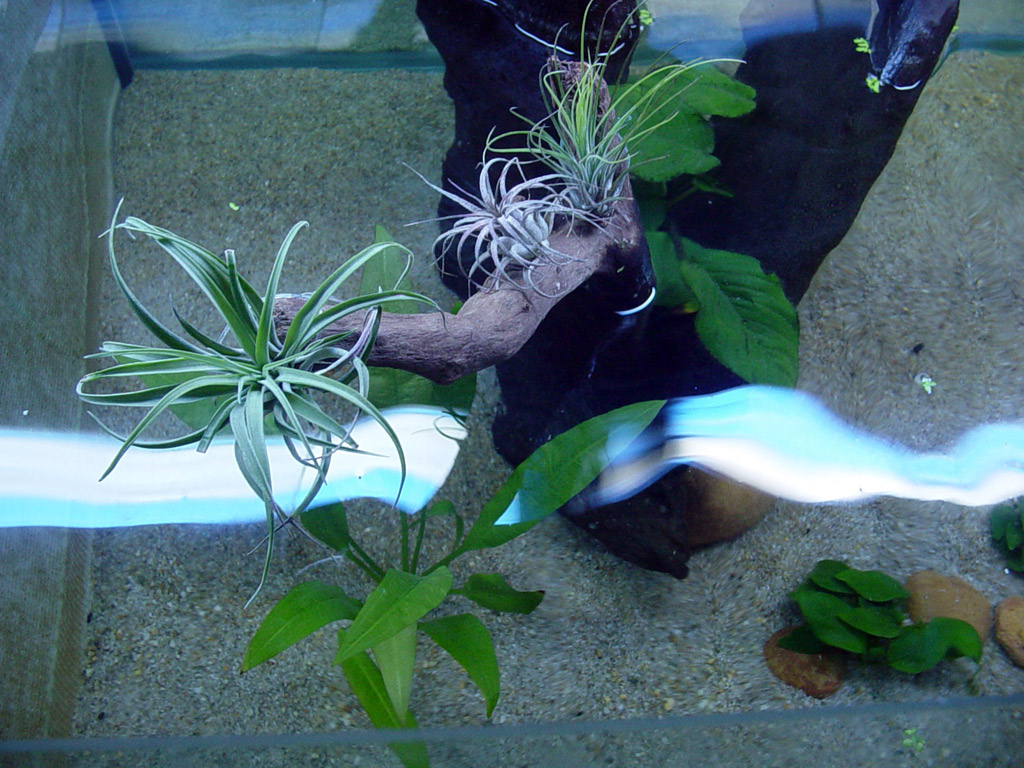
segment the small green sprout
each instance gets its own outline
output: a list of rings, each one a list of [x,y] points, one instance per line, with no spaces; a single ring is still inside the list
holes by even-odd
[[[915,376],[915,382],[924,390],[926,394],[930,395],[937,384],[928,374],[921,373]]]
[[[868,75],[865,80],[865,83],[868,89],[877,94],[880,92],[881,82],[877,76],[873,75]]]
[[[865,38],[859,37],[853,40],[855,46],[855,50],[859,53],[871,53],[871,48],[869,42]]]
[[[918,754],[925,748],[925,743],[923,739],[917,732],[918,728],[908,728],[903,730],[904,738],[901,743],[903,747],[913,750],[914,754]]]
[[[228,202],[228,206],[231,210],[236,212],[240,210],[240,206],[233,202]]]

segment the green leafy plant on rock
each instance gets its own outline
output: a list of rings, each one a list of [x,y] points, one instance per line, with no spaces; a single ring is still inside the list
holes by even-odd
[[[450,565],[468,552],[497,547],[524,533],[588,485],[608,462],[603,451],[594,449],[607,443],[609,431],[626,429],[636,435],[651,422],[663,403],[658,401],[630,406],[583,423],[543,445],[512,473],[468,527],[449,501],[438,502],[408,519],[403,516],[398,562],[381,564],[369,557],[350,528],[343,504],[333,504],[306,510],[301,515],[302,526],[337,555],[354,563],[377,584],[363,600],[350,596],[342,588],[319,581],[306,581],[295,586],[270,610],[251,641],[242,664],[243,673],[264,662],[329,624],[349,622],[338,630],[338,645],[332,663],[340,665],[351,690],[376,728],[413,729],[418,725],[409,705],[414,675],[417,644],[421,632],[446,652],[465,670],[484,698],[486,716],[491,716],[500,694],[499,666],[491,635],[474,613],[445,611],[439,617],[427,617],[432,611],[461,597],[487,610],[528,614],[542,601],[543,592],[515,590],[499,573],[471,573],[457,586]],[[454,518],[454,538],[447,553],[429,565],[420,557],[427,525],[443,517]],[[425,744],[411,740],[390,744],[399,759],[410,768],[429,765]],[[499,520],[513,506],[526,511],[521,522],[500,525]]]
[[[993,542],[1003,555],[1006,565],[1009,569],[1019,573],[1024,573],[1024,498],[1019,498],[1011,502],[999,505],[993,508],[990,517],[990,529]]]
[[[802,585],[789,595],[798,605],[805,623],[778,642],[781,648],[805,654],[818,654],[835,648],[855,655],[867,662],[885,664],[901,672],[916,674],[932,668],[944,659],[966,657],[979,662],[983,646],[977,632],[968,622],[953,618],[938,617],[926,622],[912,623],[903,604],[910,594],[898,581],[880,571],[854,569],[839,561],[823,560],[818,562]]]

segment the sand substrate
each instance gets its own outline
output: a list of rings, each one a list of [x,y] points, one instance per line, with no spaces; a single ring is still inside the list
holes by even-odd
[[[500,571],[517,587],[547,591],[533,616],[486,615],[502,669],[502,695],[493,724],[604,723],[605,730],[589,736],[515,735],[494,727],[495,740],[454,740],[431,747],[438,765],[684,765],[693,760],[715,765],[1019,765],[1024,739],[1020,707],[915,711],[914,703],[1024,692],[1024,675],[990,641],[979,666],[960,659],[913,678],[854,664],[840,693],[820,703],[772,678],[761,657],[762,644],[774,630],[796,618],[787,594],[822,557],[903,576],[925,568],[960,576],[992,600],[1024,592],[1024,580],[1005,573],[987,534],[987,510],[880,498],[866,503],[815,507],[781,502],[761,524],[738,540],[697,553],[683,582],[620,562],[560,518],[550,519],[517,542],[456,564],[456,580],[471,570]],[[928,85],[893,157],[844,242],[830,255],[801,305],[801,385],[853,423],[922,451],[942,449],[972,425],[1024,416],[1024,276],[1019,266],[1024,250],[1024,60],[969,53],[954,55]],[[282,71],[140,72],[118,105],[114,132],[115,192],[126,199],[123,210],[219,249],[234,247],[244,272],[261,282],[287,228],[301,218],[312,223],[296,244],[282,291],[306,291],[344,257],[368,243],[378,222],[419,254],[415,279],[421,290],[451,301],[428,264],[433,226],[402,227],[433,214],[436,196],[401,164],[406,162],[435,180],[452,132],[452,112],[437,73]],[[182,526],[96,532],[85,686],[76,711],[77,734],[94,737],[347,732],[368,726],[332,657],[336,634],[329,629],[243,676],[237,671],[248,642],[271,605],[297,580],[315,577],[364,595],[369,585],[349,566],[330,564],[296,575],[322,553],[299,535],[283,536],[266,588],[249,609],[242,608],[259,577],[261,525],[237,527]],[[383,747],[296,746],[289,750],[251,744],[243,750],[212,743],[202,753],[95,753],[72,758],[76,765],[395,765]],[[412,706],[422,726],[461,726],[485,723],[482,699],[460,669],[428,641],[421,641]],[[471,434],[443,494],[470,516],[509,471],[490,446],[489,424],[499,403],[492,374],[486,372],[470,422]],[[168,313],[171,304],[209,328],[209,315],[181,275],[155,248],[123,244],[122,267],[141,299]],[[102,293],[102,339],[142,340],[111,280]],[[377,508],[360,511],[355,522],[381,554],[393,541],[395,513]],[[671,729],[609,734],[606,729],[633,717]],[[656,720],[652,718],[752,712],[748,720]],[[929,396],[914,380],[922,372],[938,384]]]

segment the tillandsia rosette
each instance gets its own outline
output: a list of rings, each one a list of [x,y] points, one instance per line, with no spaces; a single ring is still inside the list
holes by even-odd
[[[556,177],[550,174],[527,179],[519,158],[492,157],[481,164],[478,195],[456,187],[454,191],[433,184],[417,172],[418,176],[435,191],[463,208],[464,212],[443,218],[454,223],[435,239],[435,246],[440,246],[442,251],[454,246],[460,251],[467,244],[472,248],[472,263],[467,272],[467,279],[483,284],[489,279],[491,289],[506,283],[538,289],[531,279],[531,271],[540,263],[564,263],[570,258],[548,245],[557,215],[573,218],[575,211],[552,184]],[[510,176],[514,172],[520,180],[511,184]],[[492,184],[492,173],[497,173],[496,181]]]
[[[121,224],[112,223],[108,236],[111,272],[135,315],[163,347],[107,341],[93,357],[113,359],[114,366],[86,374],[77,385],[78,396],[88,404],[103,406],[122,406],[149,409],[127,436],[118,435],[95,416],[100,426],[123,442],[103,476],[107,476],[132,446],[157,449],[195,445],[203,453],[222,432],[231,435],[239,468],[248,485],[267,507],[267,555],[260,587],[267,576],[276,527],[312,502],[323,485],[331,459],[338,452],[358,449],[349,438],[354,421],[336,419],[323,410],[316,398],[326,394],[356,413],[368,416],[382,427],[397,450],[404,479],[406,462],[397,435],[368,397],[369,373],[364,360],[375,338],[381,304],[406,300],[436,306],[428,297],[406,290],[385,290],[340,301],[333,298],[342,285],[368,262],[396,248],[409,255],[407,250],[393,243],[375,243],[344,262],[308,297],[281,339],[273,318],[278,285],[291,244],[306,222],[293,225],[277,254],[263,295],[239,274],[233,250],[221,257],[169,231],[130,216]],[[120,272],[114,250],[114,233],[121,231],[145,235],[172,257],[208,297],[227,330],[218,340],[177,315],[183,335],[165,325],[137,299]],[[297,510],[283,510],[275,500],[267,441],[273,433],[281,436],[295,460],[315,471],[312,484]],[[145,442],[140,439],[166,411],[179,414],[192,430],[177,438]],[[352,330],[334,332],[330,327],[352,314]],[[143,387],[129,391],[102,391],[104,386],[122,389],[128,381],[141,381]]]

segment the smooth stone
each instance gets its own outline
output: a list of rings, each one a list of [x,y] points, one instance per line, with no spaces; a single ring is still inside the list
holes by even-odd
[[[995,608],[995,636],[998,643],[1017,666],[1024,668],[1024,598],[1017,596],[1012,596],[1002,600]]]
[[[914,622],[924,622],[937,617],[957,618],[967,622],[975,628],[984,643],[989,636],[992,628],[991,607],[987,599],[976,589],[958,577],[945,575],[928,570],[913,573],[904,583],[911,596],[907,602],[907,611]]]
[[[765,660],[770,671],[785,684],[798,688],[814,698],[823,699],[836,693],[844,682],[846,663],[845,655],[839,651],[829,651],[819,654],[801,654],[778,647],[778,640],[792,633],[798,627],[790,626],[779,630],[772,635],[765,644],[763,651]]]

